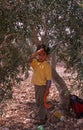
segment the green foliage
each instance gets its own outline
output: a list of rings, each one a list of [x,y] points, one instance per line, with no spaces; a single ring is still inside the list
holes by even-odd
[[[30,56],[26,53],[31,51],[29,49],[27,46],[26,50],[24,47],[25,51],[24,53],[23,51],[23,47],[22,45],[20,49],[20,46],[17,46],[17,48],[14,44],[16,43],[12,44],[8,43],[8,44],[3,46],[1,50],[1,56],[2,56],[1,60],[0,75],[1,75],[0,78],[0,85],[1,83],[0,90],[0,101],[4,100],[5,99],[11,98],[12,96],[12,88],[16,82],[17,83],[18,83],[24,79],[19,75],[25,73],[25,76],[28,72],[28,67],[29,69],[28,62],[28,56]]]
[[[35,42],[36,36],[35,38],[35,34],[42,39],[42,35],[41,33],[45,34],[45,30],[46,32],[46,37],[44,43],[45,43],[49,44],[56,53],[59,62],[60,61],[64,61],[66,65],[66,68],[72,72],[73,73],[77,73],[77,76],[75,80],[78,80],[78,87],[80,83],[81,85],[82,84],[83,76],[83,49],[82,51],[83,45],[83,28],[82,26],[83,22],[82,13],[83,15],[83,10],[78,4],[79,1],[71,0],[24,0],[20,1],[2,0],[0,2],[0,56],[1,54],[0,61],[0,87],[0,101],[1,101],[8,98],[6,97],[12,97],[12,87],[14,83],[18,83],[21,79],[19,75],[24,73],[26,76],[29,68],[28,63],[29,56],[33,50]],[[41,42],[40,39],[38,42],[42,43]]]

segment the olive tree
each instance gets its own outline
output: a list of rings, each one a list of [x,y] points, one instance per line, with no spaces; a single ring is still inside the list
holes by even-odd
[[[12,86],[14,83],[18,83],[23,78],[20,78],[19,73],[27,75],[29,70],[28,61],[30,54],[34,51],[34,47],[37,47],[39,43],[40,44],[46,44],[46,45],[51,47],[52,65],[52,70],[53,80],[57,89],[58,89],[60,98],[60,102],[63,110],[67,111],[68,109],[70,92],[65,82],[56,71],[56,66],[58,62],[64,61],[66,69],[72,74],[76,73],[76,77],[74,77],[75,85],[72,86],[79,86],[79,87],[82,92],[83,64],[83,56],[82,58],[83,52],[83,42],[82,27],[83,19],[82,17],[83,9],[81,5],[79,0],[78,1],[72,0],[18,0],[1,0],[0,3],[0,54],[0,85],[1,83],[0,92],[0,99],[1,101],[7,98],[12,96]]]

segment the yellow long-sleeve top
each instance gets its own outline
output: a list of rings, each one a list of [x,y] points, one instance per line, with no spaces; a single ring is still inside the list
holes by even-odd
[[[30,66],[34,69],[33,70],[32,83],[35,85],[46,85],[46,81],[49,80],[51,80],[52,76],[51,75],[51,68],[50,64],[46,61],[40,62],[38,60],[34,59],[33,60],[30,65],[32,65]]]

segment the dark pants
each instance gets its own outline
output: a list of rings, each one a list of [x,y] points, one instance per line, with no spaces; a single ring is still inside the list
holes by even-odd
[[[44,85],[41,86],[35,85],[35,97],[38,108],[38,111],[39,117],[42,121],[43,120],[45,119],[47,115],[47,111],[45,107],[44,106],[44,100],[43,102],[44,97],[44,93],[46,89],[46,86]]]

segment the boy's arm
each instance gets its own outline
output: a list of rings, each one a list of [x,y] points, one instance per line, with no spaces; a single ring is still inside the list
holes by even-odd
[[[35,52],[30,56],[29,61],[30,62],[32,62],[33,58],[34,58],[39,54],[45,50],[42,48],[41,49]]]
[[[51,86],[51,80],[47,80],[46,83],[46,89],[45,94],[48,95],[49,93],[49,89]]]
[[[47,76],[46,85],[46,90],[49,94],[49,89],[51,86],[51,81],[52,77],[51,66],[48,64],[47,64],[45,72],[46,72],[46,78]]]
[[[51,86],[51,80],[47,80],[46,83],[46,89],[49,89]]]

